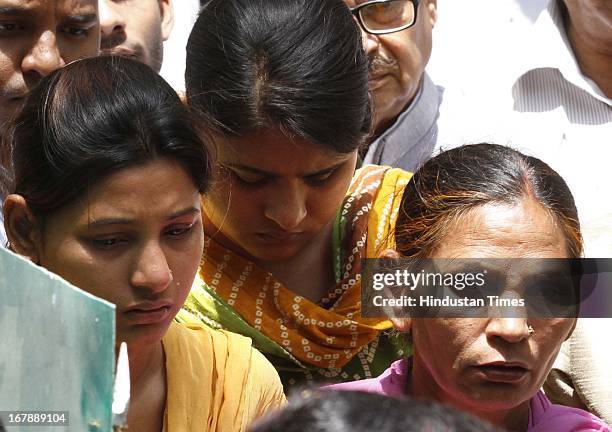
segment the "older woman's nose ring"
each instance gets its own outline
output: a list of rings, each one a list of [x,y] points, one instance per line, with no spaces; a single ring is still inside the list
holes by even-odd
[[[528,330],[529,336],[532,336],[535,332],[535,331],[531,325],[528,325]]]

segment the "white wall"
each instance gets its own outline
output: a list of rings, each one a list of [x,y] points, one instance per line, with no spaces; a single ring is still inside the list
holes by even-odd
[[[434,29],[433,39],[434,47],[428,69],[434,80],[448,87],[468,89],[478,86],[482,87],[501,79],[505,68],[513,59],[509,57],[519,49],[518,42],[525,34],[547,4],[547,0],[438,0],[438,21]]]
[[[184,91],[184,79],[185,59],[186,53],[185,49],[188,37],[196,18],[199,7],[199,0],[174,0],[173,7],[174,5],[175,20],[174,27],[171,36],[164,44],[164,59],[160,73],[174,88],[180,91]]]
[[[433,33],[434,47],[428,69],[435,81],[447,86],[468,89],[501,79],[499,74],[503,72],[503,65],[509,61],[507,54],[517,49],[516,42],[529,28],[546,4],[548,0],[438,0],[438,21]],[[187,39],[196,17],[199,6],[199,0],[174,0],[175,24],[171,37],[164,45],[164,59],[161,74],[176,90],[184,90],[185,47]]]

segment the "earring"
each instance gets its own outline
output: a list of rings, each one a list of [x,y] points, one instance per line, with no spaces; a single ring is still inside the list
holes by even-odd
[[[531,325],[528,325],[528,330],[529,336],[532,336],[535,332],[535,331]]]

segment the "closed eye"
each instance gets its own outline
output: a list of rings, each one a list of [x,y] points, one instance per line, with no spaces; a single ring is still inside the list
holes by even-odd
[[[100,238],[95,238],[91,240],[92,245],[96,248],[102,250],[111,250],[118,247],[122,246],[128,243],[128,239],[123,237],[104,237]]]
[[[193,223],[188,225],[182,226],[178,226],[172,227],[164,232],[164,234],[172,238],[180,238],[187,235],[188,234],[192,231],[195,225],[195,223]]]
[[[14,32],[22,30],[26,27],[22,25],[22,24],[14,22],[0,22],[0,34]]]
[[[334,169],[336,168],[320,173],[306,177],[306,182],[314,186],[320,186],[326,183],[332,176],[336,171],[337,169]]]
[[[241,183],[250,186],[255,186],[263,184],[267,180],[266,176],[255,174],[253,173],[239,172],[229,169],[228,170],[232,176]]]
[[[60,28],[60,31],[67,34],[71,36],[80,37],[85,36],[89,33],[89,28],[78,27],[70,26],[64,26]]]

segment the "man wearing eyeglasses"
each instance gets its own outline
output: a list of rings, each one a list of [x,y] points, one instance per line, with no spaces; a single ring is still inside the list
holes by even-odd
[[[437,0],[345,0],[362,29],[364,48],[370,60],[370,78],[369,82],[374,104],[374,136],[363,159],[364,163],[391,165],[412,171],[432,154],[437,140],[437,123],[443,90],[435,85],[424,70],[430,58],[432,47],[432,30],[437,18]]]

